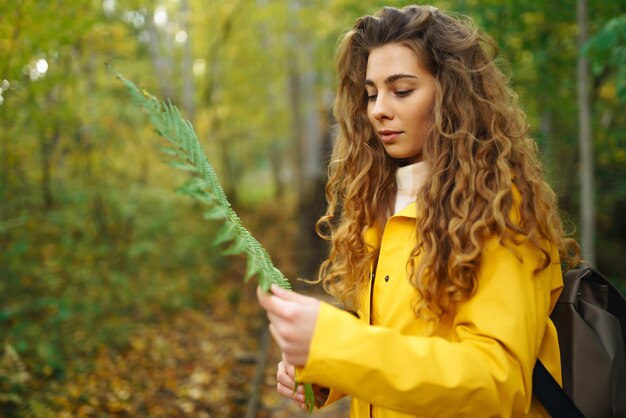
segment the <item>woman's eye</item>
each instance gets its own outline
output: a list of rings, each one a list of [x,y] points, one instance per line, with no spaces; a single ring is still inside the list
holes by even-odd
[[[400,90],[395,92],[396,96],[401,97],[405,97],[409,95],[414,91],[412,90]]]
[[[375,101],[377,97],[377,95],[375,94],[367,94],[367,100],[370,102]]]

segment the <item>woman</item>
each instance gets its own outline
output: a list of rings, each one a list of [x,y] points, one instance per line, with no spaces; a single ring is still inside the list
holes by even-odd
[[[467,20],[456,19],[429,6],[411,6],[401,9],[385,8],[376,15],[361,17],[342,40],[337,53],[338,87],[334,110],[339,127],[327,187],[328,211],[318,222],[318,232],[332,242],[329,258],[321,266],[319,281],[354,315],[319,301],[274,287],[271,295],[259,294],[260,303],[268,312],[271,332],[284,354],[277,370],[278,392],[302,405],[304,399],[301,386],[294,394],[295,381],[315,383],[317,406],[333,402],[345,394],[352,396],[351,417],[548,416],[532,395],[532,371],[537,357],[560,382],[560,361],[556,330],[549,317],[562,286],[560,259],[576,264],[578,251],[574,241],[564,237],[554,194],[543,179],[534,141],[528,137],[525,117],[494,60],[495,45]]]

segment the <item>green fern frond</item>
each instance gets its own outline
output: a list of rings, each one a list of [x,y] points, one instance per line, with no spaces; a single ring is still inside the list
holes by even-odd
[[[145,90],[141,90],[133,83],[112,69],[118,79],[122,81],[137,105],[145,109],[151,122],[157,133],[169,141],[172,146],[158,148],[165,154],[173,158],[168,164],[173,167],[189,172],[193,177],[176,191],[194,198],[206,205],[208,209],[204,214],[205,219],[221,223],[222,226],[214,240],[215,246],[231,244],[221,252],[226,255],[247,254],[247,264],[246,281],[256,274],[261,290],[268,291],[272,283],[287,289],[291,288],[289,282],[282,272],[275,267],[267,252],[242,224],[241,220],[232,208],[220,184],[216,173],[206,156],[191,123],[183,118],[177,108],[169,101],[160,101]]]

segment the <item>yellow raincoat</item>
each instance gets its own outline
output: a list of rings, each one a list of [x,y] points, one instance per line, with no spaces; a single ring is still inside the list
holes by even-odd
[[[297,371],[298,381],[310,382],[331,388],[328,404],[347,394],[352,396],[351,418],[452,417],[494,417],[549,416],[532,394],[532,372],[535,361],[538,356],[557,381],[561,382],[560,357],[556,330],[549,317],[562,287],[561,268],[557,261],[536,276],[532,271],[537,265],[538,252],[525,245],[516,248],[523,262],[494,239],[488,242],[483,252],[477,292],[470,300],[460,305],[451,323],[432,332],[427,322],[416,318],[413,307],[418,295],[407,279],[406,261],[415,243],[415,219],[416,207],[413,203],[389,219],[382,234],[379,228],[369,228],[365,236],[366,243],[380,249],[374,280],[370,280],[370,288],[362,296],[358,318],[327,303],[321,305],[306,365]],[[370,294],[372,283],[374,287],[370,313]],[[558,254],[554,248],[552,259],[558,261]]]

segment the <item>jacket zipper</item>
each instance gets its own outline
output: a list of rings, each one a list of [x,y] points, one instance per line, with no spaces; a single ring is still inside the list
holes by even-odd
[[[372,310],[373,312],[373,295],[375,280],[375,273],[373,270],[371,273],[371,285],[370,290],[369,305],[369,324],[373,326]]]
[[[370,303],[369,312],[369,322],[370,326],[373,325],[373,318],[372,314],[373,310],[373,296],[375,280],[375,271],[371,271],[371,283],[370,292],[369,305]],[[371,403],[369,405],[369,418],[373,418],[373,407]]]

